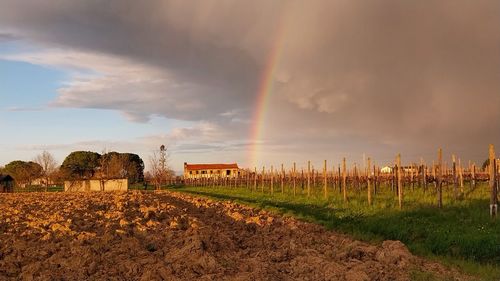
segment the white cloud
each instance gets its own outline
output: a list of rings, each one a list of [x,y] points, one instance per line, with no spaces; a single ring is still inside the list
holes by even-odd
[[[70,75],[69,80],[64,82],[62,87],[58,89],[58,96],[50,105],[55,107],[111,109],[121,111],[128,120],[136,122],[147,122],[152,115],[162,116],[167,118],[185,120],[199,120],[207,118],[211,114],[218,116],[218,108],[208,108],[209,104],[214,103],[206,93],[211,88],[190,82],[183,82],[176,78],[168,69],[160,68],[117,56],[58,49],[50,49],[42,51],[4,55],[0,55],[1,59],[26,62],[67,71]]]

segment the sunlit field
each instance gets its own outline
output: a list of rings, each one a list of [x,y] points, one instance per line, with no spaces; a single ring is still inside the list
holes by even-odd
[[[374,198],[372,207],[367,205],[366,192],[349,191],[349,202],[345,203],[339,190],[329,190],[327,200],[323,196],[322,189],[318,188],[308,197],[305,190],[299,188],[295,196],[290,189],[285,188],[284,193],[276,191],[272,194],[267,190],[252,190],[245,187],[230,188],[212,187],[184,187],[175,189],[184,192],[224,200],[230,200],[321,224],[334,231],[351,234],[356,238],[377,243],[387,239],[403,241],[413,253],[438,259],[446,263],[457,265],[466,271],[494,280],[500,276],[500,223],[489,216],[489,187],[485,184],[480,184],[474,191],[466,189],[465,198],[454,200],[451,186],[443,188],[443,209],[436,208],[436,195],[431,186],[426,193],[419,189],[406,188],[403,209],[399,210],[397,197],[388,186],[381,186]]]

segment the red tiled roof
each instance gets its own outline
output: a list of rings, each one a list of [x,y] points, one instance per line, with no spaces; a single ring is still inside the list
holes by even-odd
[[[184,166],[186,170],[201,170],[220,169],[238,169],[238,165],[235,163],[231,163],[233,164],[185,164]]]

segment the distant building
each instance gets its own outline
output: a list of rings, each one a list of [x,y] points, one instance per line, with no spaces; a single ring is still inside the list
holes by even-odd
[[[9,175],[4,175],[0,174],[0,193],[11,192],[13,192],[14,183],[14,179]]]
[[[416,166],[402,166],[401,169],[403,173],[418,173],[419,169],[418,170],[418,166],[414,165]],[[395,167],[386,166],[382,168],[381,167],[380,172],[383,174],[388,174],[392,173],[395,168]]]
[[[384,166],[386,167],[381,168],[380,172],[384,174],[388,174],[392,173],[393,169],[393,168],[389,166]]]
[[[243,170],[239,169],[238,165],[236,163],[226,164],[189,164],[185,162],[184,165],[184,178],[189,179],[203,178],[222,177],[235,177],[243,175]]]
[[[118,179],[100,180],[96,179],[88,180],[84,180],[64,181],[64,191],[88,192],[89,191],[128,191],[128,179],[124,179]]]

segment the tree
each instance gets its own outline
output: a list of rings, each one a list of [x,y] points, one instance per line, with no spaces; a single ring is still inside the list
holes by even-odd
[[[131,183],[141,182],[144,181],[144,170],[145,166],[143,161],[137,154],[129,153],[122,153],[123,156],[126,160],[127,165],[125,165],[125,169],[127,173],[127,177],[128,177]]]
[[[8,174],[14,178],[17,184],[23,186],[31,184],[35,180],[43,175],[43,171],[42,167],[38,164],[34,162],[30,161],[28,162],[17,160],[11,162],[5,166],[4,170]]]
[[[43,152],[35,157],[34,162],[38,164],[42,167],[42,176],[44,177],[46,190],[47,191],[49,183],[51,180],[54,173],[56,172],[57,168],[57,163],[53,156],[48,152],[47,151],[43,151]]]
[[[164,184],[167,178],[172,175],[171,171],[168,166],[167,162],[168,158],[167,148],[162,144],[159,151],[154,151],[152,156],[150,156],[150,169],[151,179],[157,190]]]
[[[114,156],[114,155],[107,153],[106,154],[106,150],[103,150],[102,154],[98,161],[99,162],[99,166],[97,170],[94,174],[99,180],[100,182],[100,190],[104,192],[106,181],[110,179],[109,170],[110,159]]]
[[[102,155],[101,165],[101,169],[106,169],[102,172],[109,178],[127,178],[131,184],[132,183],[140,182],[144,180],[144,162],[137,154],[127,153],[110,152]]]
[[[95,152],[85,151],[76,151],[71,153],[66,157],[61,166],[61,171],[65,178],[70,179],[89,179],[93,177],[99,169],[100,165],[100,161],[101,155]]]
[[[115,178],[128,178],[130,183],[136,183],[144,180],[144,162],[137,154],[129,153],[107,152],[103,150],[102,155],[95,152],[85,151],[76,151],[68,155],[61,166],[59,176],[64,178],[73,180],[78,179],[84,179],[97,178],[102,180],[106,180]]]

